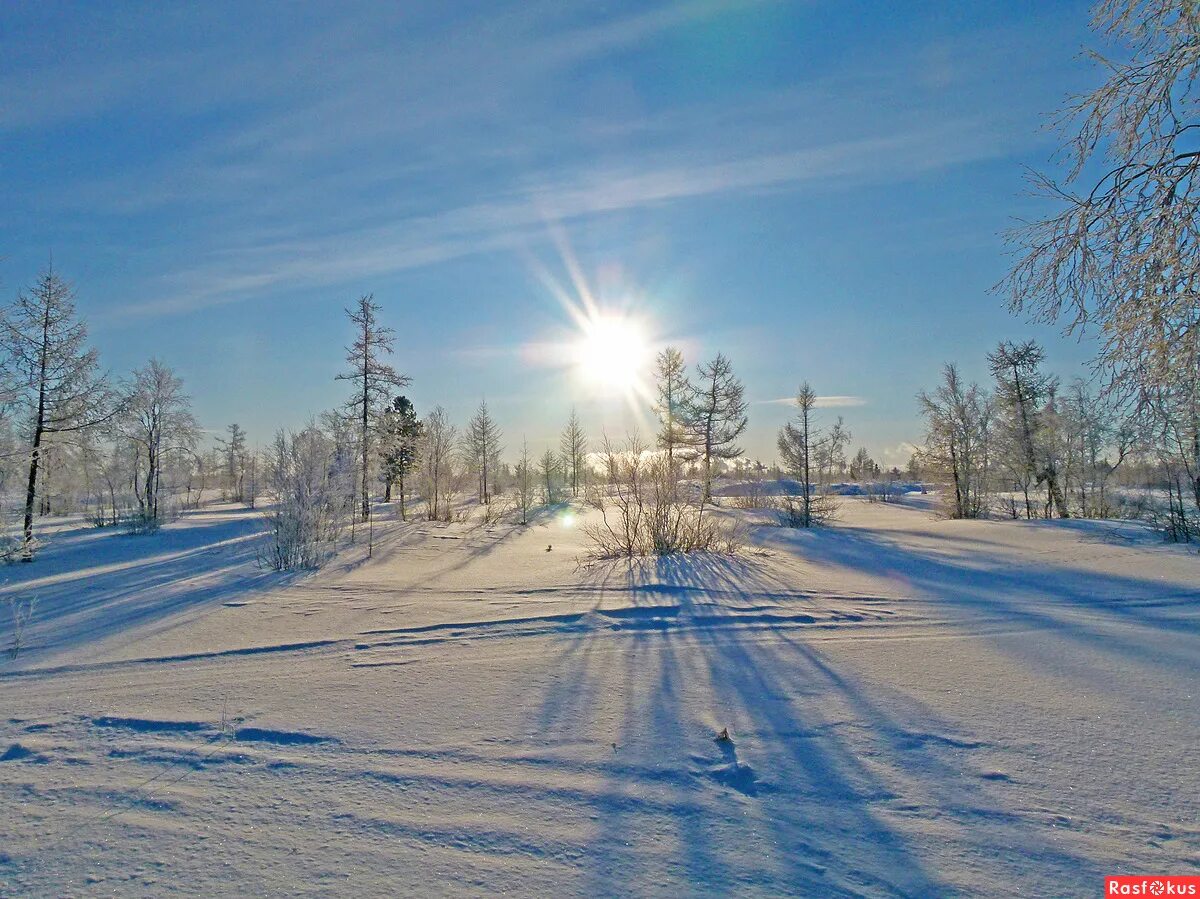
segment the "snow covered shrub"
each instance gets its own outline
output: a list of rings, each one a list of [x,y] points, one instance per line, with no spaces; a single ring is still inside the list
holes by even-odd
[[[25,632],[32,617],[35,601],[32,597],[25,598],[9,596],[7,600],[12,632],[7,650],[10,660],[16,660],[25,644]]]
[[[267,515],[271,541],[263,561],[275,570],[318,569],[336,554],[338,541],[343,532],[350,512],[348,501],[351,472],[333,439],[313,424],[300,432],[278,432],[270,456],[270,478],[277,500],[275,507]]]
[[[732,528],[704,513],[704,504],[691,498],[679,483],[679,465],[661,454],[649,452],[638,438],[630,437],[624,449],[618,450],[605,438],[602,450],[608,476],[608,488],[596,504],[601,514],[600,523],[584,525],[584,532],[592,544],[591,557],[596,559],[642,556],[662,556],[678,553],[703,552],[735,552],[741,545],[740,535]]]

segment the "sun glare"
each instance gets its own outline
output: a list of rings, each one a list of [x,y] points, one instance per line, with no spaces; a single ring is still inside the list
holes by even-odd
[[[602,315],[590,320],[583,325],[583,335],[578,344],[576,363],[583,378],[594,387],[610,393],[627,393],[639,386],[650,354],[649,343],[644,329],[634,320],[624,316]]]

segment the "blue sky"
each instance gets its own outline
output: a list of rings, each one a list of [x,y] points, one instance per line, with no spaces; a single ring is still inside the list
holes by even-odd
[[[1092,43],[1087,4],[1074,2],[794,2],[534,3],[508,4],[6,3],[0,13],[0,290],[7,300],[49,260],[72,281],[106,365],[121,373],[157,354],[180,371],[207,428],[239,420],[258,441],[341,401],[346,385],[333,381],[350,335],[341,308],[372,291],[400,336],[395,364],[415,379],[409,392],[421,412],[439,402],[462,422],[485,394],[513,447],[525,433],[535,449],[553,439],[574,402],[591,431],[620,432],[638,418],[544,359],[536,348],[569,338],[575,326],[557,294],[585,287],[604,307],[628,309],[695,361],[721,350],[731,357],[752,401],[748,451],[767,460],[788,408],[775,402],[807,378],[821,395],[846,398],[837,413],[877,458],[901,465],[922,430],[913,395],[950,359],[983,380],[983,355],[998,339],[1040,338],[1056,371],[1079,374],[1093,347],[1011,317],[988,289],[1007,269],[1002,230],[1038,206],[1023,195],[1022,166],[1046,167],[1055,147],[1045,115],[1099,76],[1078,52]]]

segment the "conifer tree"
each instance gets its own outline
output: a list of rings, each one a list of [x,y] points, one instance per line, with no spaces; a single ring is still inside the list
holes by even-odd
[[[3,349],[8,398],[23,411],[28,422],[30,448],[24,507],[22,560],[32,562],[34,547],[33,518],[38,494],[39,468],[49,438],[57,434],[85,431],[110,420],[119,406],[107,376],[99,371],[98,352],[87,346],[87,327],[76,315],[73,289],[49,267],[28,291],[21,293],[0,321],[0,343]]]
[[[374,425],[393,389],[405,387],[410,383],[410,379],[382,361],[383,357],[390,355],[394,352],[394,331],[379,324],[378,317],[381,307],[374,299],[371,293],[359,298],[355,305],[345,311],[355,328],[355,341],[345,352],[349,370],[336,376],[338,380],[346,380],[354,385],[354,394],[345,404],[357,424],[359,445],[361,518],[366,521],[370,512],[369,470],[374,440]]]

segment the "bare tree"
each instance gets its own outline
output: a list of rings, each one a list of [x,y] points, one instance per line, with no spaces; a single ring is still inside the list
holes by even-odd
[[[183,391],[183,383],[168,366],[155,358],[134,373],[116,427],[119,436],[131,445],[134,451],[133,486],[139,509],[139,520],[134,526],[153,529],[161,522],[165,511],[162,506],[163,475],[169,465],[181,459],[190,460],[199,436],[199,427],[191,411],[190,399]]]
[[[707,552],[736,553],[742,544],[740,531],[704,515],[704,504],[683,498],[677,488],[677,462],[673,462],[665,453],[651,453],[639,437],[632,434],[621,448],[616,447],[605,436],[601,450],[607,474],[606,494],[596,500],[601,520],[584,525],[584,532],[591,542],[590,556],[595,559],[643,556],[664,556],[676,553]]]
[[[118,407],[107,377],[99,371],[98,353],[87,346],[87,326],[77,318],[72,287],[48,268],[27,292],[20,293],[0,323],[6,375],[12,393],[10,397],[26,413],[30,429],[30,449],[23,525],[22,560],[32,562],[34,550],[33,523],[44,443],[51,435],[85,431],[110,419]]]
[[[719,353],[713,360],[697,366],[698,381],[688,405],[688,423],[691,440],[701,461],[703,481],[702,499],[705,503],[711,500],[711,489],[715,462],[736,459],[743,452],[736,442],[747,426],[746,405],[743,385],[735,375],[730,361]]]
[[[457,488],[457,475],[454,458],[458,437],[457,429],[450,421],[444,409],[438,405],[428,414],[423,423],[420,454],[422,483],[429,520],[450,520],[453,495]]]
[[[369,470],[373,443],[373,426],[382,408],[388,401],[393,390],[407,386],[411,380],[380,360],[385,356],[392,355],[394,348],[394,331],[379,324],[378,316],[381,306],[374,301],[373,293],[361,297],[353,308],[345,310],[356,330],[355,342],[347,349],[346,360],[350,367],[348,371],[337,376],[337,380],[346,380],[354,383],[355,393],[346,406],[352,410],[359,427],[359,439],[361,519],[366,521],[370,514]]]
[[[560,437],[560,453],[564,472],[569,481],[573,497],[578,496],[581,470],[586,474],[585,461],[587,450],[587,436],[574,408],[572,408],[568,421]]]
[[[845,427],[843,418],[839,416],[831,427],[814,443],[813,450],[817,471],[817,482],[823,487],[829,485],[835,475],[839,477],[845,472],[847,463],[845,453],[853,434]]]
[[[1014,311],[1028,311],[1045,321],[1067,319],[1070,332],[1096,327],[1104,340],[1099,362],[1111,377],[1111,391],[1138,404],[1143,415],[1157,420],[1156,430],[1173,434],[1170,451],[1179,470],[1186,472],[1193,516],[1200,520],[1200,183],[1200,152],[1194,141],[1200,122],[1194,85],[1200,69],[1200,6],[1175,0],[1101,0],[1093,26],[1105,37],[1126,43],[1129,57],[1118,61],[1092,54],[1108,74],[1102,86],[1071,101],[1058,120],[1069,164],[1062,183],[1045,174],[1033,175],[1035,190],[1055,203],[1057,213],[1019,228],[1010,237],[1021,258],[1002,286]]]

